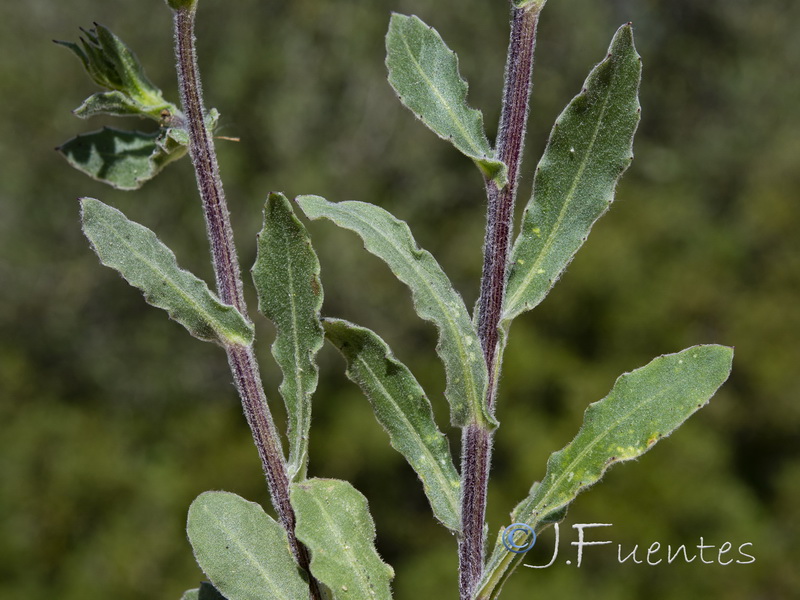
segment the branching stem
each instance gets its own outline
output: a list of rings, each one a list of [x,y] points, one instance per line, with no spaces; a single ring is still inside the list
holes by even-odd
[[[189,148],[202,201],[211,248],[218,293],[222,301],[235,307],[246,317],[247,311],[242,290],[242,280],[213,141],[205,124],[201,84],[197,65],[194,32],[195,10],[193,5],[174,10],[175,45],[180,93],[190,140]],[[300,566],[307,571],[309,566],[308,552],[295,536],[295,515],[289,500],[289,486],[284,455],[266,398],[252,347],[229,345],[226,349],[231,369],[266,477],[273,505],[288,536],[290,546]],[[312,600],[321,600],[321,594],[317,582],[309,576]]]
[[[508,167],[508,184],[500,189],[492,180],[486,182],[488,204],[481,291],[478,306],[478,331],[488,371],[487,406],[493,412],[500,368],[498,362],[499,350],[498,346],[500,321],[507,274],[507,267],[517,185],[527,121],[536,33],[540,3],[523,8],[512,7],[511,31],[507,58],[501,118],[497,144],[497,155]],[[459,545],[461,600],[469,600],[481,576],[484,562],[484,530],[486,499],[491,455],[491,433],[477,424],[464,428],[462,444],[462,533]]]

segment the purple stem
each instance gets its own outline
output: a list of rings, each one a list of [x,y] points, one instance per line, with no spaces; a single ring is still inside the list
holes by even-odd
[[[507,267],[517,185],[526,129],[538,16],[541,5],[523,9],[512,7],[511,31],[507,58],[501,118],[497,144],[497,155],[508,167],[508,183],[500,189],[494,181],[486,181],[488,205],[486,234],[484,245],[484,261],[478,312],[478,332],[488,372],[487,406],[493,413],[497,388],[499,327],[506,284]],[[461,600],[470,599],[481,577],[484,563],[484,528],[487,491],[491,454],[491,432],[478,425],[470,425],[464,429],[462,441],[462,533],[459,546]]]
[[[218,293],[222,301],[235,307],[246,317],[247,311],[242,290],[241,274],[213,141],[205,124],[201,85],[196,57],[194,32],[195,10],[193,5],[174,10],[175,45],[180,93],[190,140],[189,149],[203,206],[211,248]],[[289,544],[299,565],[305,570],[309,570],[309,558],[307,550],[297,539],[295,533],[296,518],[289,499],[289,483],[282,447],[268,406],[253,349],[242,345],[228,345],[226,351],[231,369],[266,477],[273,506],[288,536]],[[317,581],[309,576],[312,600],[322,599]]]

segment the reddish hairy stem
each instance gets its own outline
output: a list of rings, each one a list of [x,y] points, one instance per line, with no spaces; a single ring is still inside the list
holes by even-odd
[[[201,85],[195,52],[194,35],[195,10],[194,6],[174,10],[175,43],[180,93],[190,140],[189,149],[203,206],[212,255],[218,293],[222,301],[235,307],[246,317],[247,311],[242,290],[241,274],[213,141],[205,124]],[[299,565],[305,570],[309,570],[309,558],[307,550],[297,539],[295,533],[296,518],[289,499],[289,482],[282,448],[266,398],[252,346],[228,345],[226,350],[230,366],[266,477],[272,503],[287,534],[291,549]],[[318,584],[313,577],[309,577],[311,598],[317,600],[322,598]]]
[[[493,180],[486,182],[488,204],[486,233],[484,245],[484,261],[478,312],[478,332],[488,372],[487,406],[493,413],[497,388],[499,327],[505,290],[513,212],[527,120],[538,15],[540,6],[527,10],[512,7],[511,31],[507,59],[501,119],[497,143],[497,155],[508,167],[508,184],[500,189]],[[461,600],[470,600],[481,577],[484,563],[484,528],[486,501],[491,454],[491,433],[477,425],[471,425],[464,429],[462,447],[462,529],[459,547]]]

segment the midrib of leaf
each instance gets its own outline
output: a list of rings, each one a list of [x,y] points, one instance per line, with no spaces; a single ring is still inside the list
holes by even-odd
[[[295,399],[299,407],[303,405],[305,398],[306,391],[303,385],[300,366],[301,346],[298,335],[297,318],[297,313],[294,289],[294,276],[292,256],[292,252],[287,252],[287,274],[289,281],[289,295],[292,319],[291,333],[293,345],[294,361],[297,367],[294,371],[295,384],[297,396]],[[302,456],[296,456],[298,472],[302,471],[303,460]],[[292,443],[296,443],[299,438],[302,447],[302,434],[298,432],[293,432],[296,436]],[[284,245],[288,248],[289,246],[288,235],[283,230],[284,236],[283,235]],[[303,423],[297,423],[298,429],[302,429]]]
[[[641,409],[641,407],[656,401],[664,396],[674,388],[675,384],[663,389],[659,392],[648,399],[636,405],[628,412],[615,421],[593,440],[586,444],[585,448],[566,466],[564,467],[562,475],[555,480],[552,485],[548,486],[550,490],[540,500],[536,505],[537,508],[545,503],[546,500],[552,496],[554,491],[567,475],[570,471],[570,467],[576,464],[596,445],[613,431],[633,414]]]
[[[409,429],[419,441],[419,445],[424,449],[424,452],[430,462],[436,465],[436,476],[442,482],[442,488],[451,491],[451,486],[450,482],[442,470],[441,465],[434,457],[425,443],[422,437],[418,435],[416,430],[407,418],[404,412],[393,400],[392,396],[382,383],[380,379],[370,367],[365,360],[359,358],[359,361],[377,384],[383,394],[390,402],[400,415],[403,421],[407,424]],[[448,502],[451,506],[453,513],[457,515],[459,511],[457,500],[448,492],[447,497]]]
[[[265,569],[256,556],[251,553],[248,549],[239,542],[238,535],[234,535],[236,532],[225,527],[223,521],[218,518],[214,512],[210,510],[206,505],[201,508],[206,514],[214,519],[219,525],[221,530],[229,534],[229,537],[232,541],[243,553],[262,575],[264,580],[270,588],[271,592],[281,598],[288,598],[281,594],[281,589],[274,587],[271,578],[270,573]]]
[[[440,91],[434,84],[415,57],[408,43],[405,34],[402,38],[403,43],[407,50],[410,57],[420,74],[429,85],[441,102],[450,118],[466,139],[477,156],[482,157],[486,157],[484,151],[477,147],[472,136],[455,114],[452,108]]]
[[[363,571],[360,567],[360,563],[355,553],[345,539],[340,536],[336,521],[330,517],[330,513],[326,510],[326,506],[317,498],[317,495],[312,493],[310,495],[315,503],[319,506],[321,513],[329,525],[329,529],[333,532],[340,546],[347,554],[349,558],[348,563],[355,568],[352,569],[362,581],[362,588],[366,589],[371,591],[370,578]],[[374,597],[374,593],[369,594]],[[312,555],[312,563],[313,561],[313,553]]]
[[[458,346],[458,352],[461,359],[462,372],[464,380],[468,382],[469,387],[468,391],[472,400],[472,418],[476,417],[481,418],[482,413],[480,403],[480,397],[476,391],[471,372],[467,365],[471,364],[468,353],[466,355],[458,329],[454,324],[447,306],[429,283],[427,277],[419,269],[416,262],[412,260],[410,264],[420,279],[430,292],[435,299],[440,308],[442,313],[446,315],[446,321]],[[380,237],[388,242],[388,246],[394,249],[396,253],[403,257],[403,251],[393,244],[391,239],[383,235],[382,231],[363,219],[357,213],[353,213],[353,218],[358,219],[372,230],[377,232]]]
[[[151,262],[147,257],[138,252],[136,247],[130,245],[124,237],[119,234],[116,228],[112,227],[111,231],[121,242],[123,246],[127,248],[157,275],[163,280],[167,282],[180,296],[196,309],[196,311],[205,317],[208,323],[216,323],[215,319],[189,296],[184,293],[180,286],[176,285],[172,279],[156,264]],[[247,346],[247,343],[239,339],[234,334],[234,339],[230,339],[230,332],[225,334],[227,341]],[[228,305],[221,303],[223,306],[233,308]],[[214,328],[216,333],[221,333]]]
[[[587,165],[604,118],[612,91],[610,86],[605,96],[599,118],[586,152],[568,192],[567,197],[558,216],[556,223],[528,273],[509,300],[508,306],[512,309],[516,305],[518,298],[523,295],[531,280],[536,275],[539,266],[552,245],[562,224],[568,208],[573,200],[577,185]],[[508,314],[503,316],[508,319]]]

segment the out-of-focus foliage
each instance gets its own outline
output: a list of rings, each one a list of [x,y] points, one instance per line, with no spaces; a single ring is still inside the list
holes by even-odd
[[[634,599],[793,597],[800,593],[797,542],[800,537],[800,350],[800,236],[800,138],[798,4],[787,0],[758,1],[552,0],[541,14],[528,149],[521,191],[523,199],[552,122],[576,90],[620,23],[633,20],[644,68],[642,121],[634,148],[636,159],[618,191],[617,201],[546,301],[512,326],[501,388],[489,521],[492,528],[506,524],[511,508],[544,473],[546,457],[573,438],[587,404],[602,397],[620,373],[692,344],[714,342],[737,347],[733,376],[716,398],[673,437],[575,502],[562,529],[561,556],[549,570],[521,570],[508,583],[503,597]],[[177,598],[201,579],[183,530],[189,502],[205,489],[226,489],[269,505],[260,467],[220,349],[193,340],[97,261],[80,232],[77,196],[96,196],[152,229],[175,251],[182,266],[212,281],[202,220],[190,166],[184,160],[135,193],[117,192],[74,171],[51,148],[77,132],[109,124],[81,122],[68,113],[94,90],[75,59],[49,39],[73,39],[87,19],[109,26],[135,49],[155,84],[175,98],[170,13],[160,0],[121,3],[39,0],[0,3],[0,165],[0,516],[0,597],[75,600],[88,597]],[[399,104],[385,78],[384,37],[391,10],[421,16],[459,53],[461,72],[470,83],[469,104],[482,109],[491,138],[496,123],[508,24],[503,2],[260,0],[203,0],[198,10],[199,50],[207,100],[222,112],[218,134],[242,139],[218,144],[243,266],[252,265],[264,199],[271,190],[376,202],[411,223],[418,242],[436,256],[471,306],[477,294],[484,206],[480,176],[465,158],[431,135]],[[457,597],[455,539],[433,520],[415,474],[391,448],[359,390],[344,378],[342,359],[330,348],[323,350],[310,447],[310,475],[348,479],[367,497],[375,517],[378,551],[395,570],[396,599]],[[378,331],[429,392],[440,426],[448,424],[443,372],[435,361],[435,329],[415,319],[406,290],[351,235],[312,222],[326,293],[324,314],[353,320]],[[752,542],[752,565],[617,564],[616,543],[626,553],[653,543],[694,545]],[[270,356],[271,329],[253,310],[268,393],[279,415],[279,373]],[[615,544],[587,549],[581,569],[575,567],[573,522],[614,523],[593,535]],[[546,564],[551,534],[544,533],[529,562]]]

